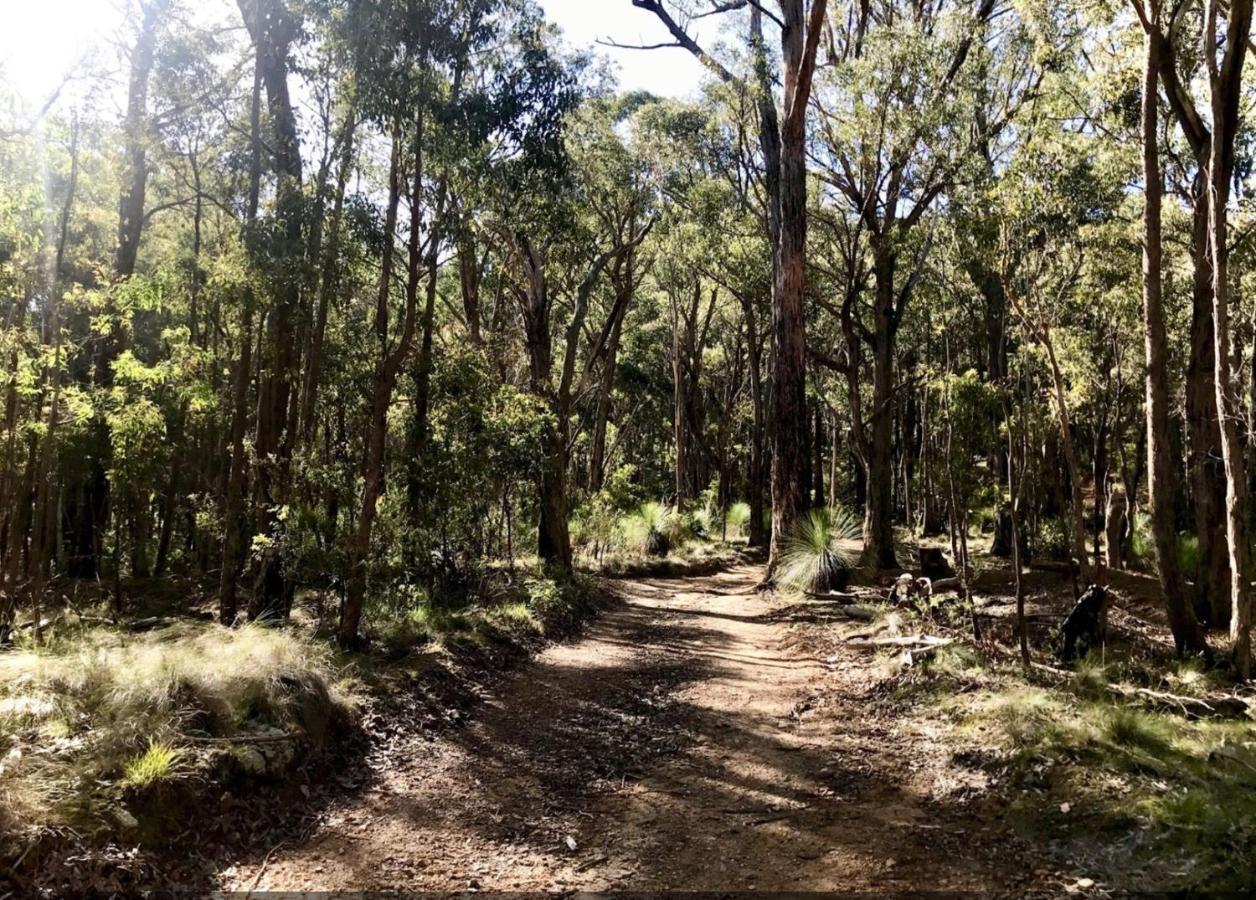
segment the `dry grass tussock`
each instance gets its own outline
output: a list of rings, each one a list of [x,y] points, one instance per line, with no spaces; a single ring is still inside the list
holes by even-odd
[[[135,826],[135,810],[149,807],[152,793],[224,777],[233,762],[257,762],[257,753],[246,759],[249,736],[267,735],[269,743],[287,745],[284,762],[292,762],[299,747],[320,743],[350,712],[349,700],[338,690],[329,651],[287,631],[251,626],[233,630],[204,623],[188,623],[140,636],[100,628],[53,646],[0,653],[0,840],[21,843],[45,828],[70,827],[80,832]],[[240,765],[236,768],[257,773],[257,765]]]

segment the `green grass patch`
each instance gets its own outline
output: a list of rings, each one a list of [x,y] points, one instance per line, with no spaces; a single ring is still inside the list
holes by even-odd
[[[182,751],[156,741],[150,741],[148,748],[141,754],[134,757],[126,763],[121,783],[124,787],[140,789],[144,789],[170,779],[175,776],[176,766]]]

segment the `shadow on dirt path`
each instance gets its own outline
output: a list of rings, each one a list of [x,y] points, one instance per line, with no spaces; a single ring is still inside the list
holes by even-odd
[[[222,873],[220,888],[237,890],[687,890],[1048,891],[1049,866],[1013,837],[983,805],[978,790],[959,782],[943,792],[920,771],[939,754],[924,736],[869,714],[856,660],[825,663],[790,649],[785,601],[753,591],[760,572],[749,566],[706,577],[646,579],[616,584],[624,600],[601,617],[578,642],[553,647],[508,679],[463,729],[405,740],[366,791],[327,810],[312,837],[301,846],[276,848],[262,864],[241,865]]]

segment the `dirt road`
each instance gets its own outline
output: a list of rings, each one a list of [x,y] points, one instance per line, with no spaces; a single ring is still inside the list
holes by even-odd
[[[981,776],[953,765],[925,728],[877,715],[868,696],[868,659],[813,659],[799,630],[822,628],[823,607],[801,608],[753,591],[760,571],[745,567],[712,577],[639,580],[621,585],[624,602],[601,617],[578,642],[554,646],[503,684],[467,725],[432,737],[415,736],[393,753],[388,765],[365,791],[326,810],[313,836],[301,846],[277,847],[263,863],[240,864],[221,878],[225,889],[289,890],[378,889],[433,890],[1000,890],[1017,893],[1058,883],[1006,829],[984,801]]]

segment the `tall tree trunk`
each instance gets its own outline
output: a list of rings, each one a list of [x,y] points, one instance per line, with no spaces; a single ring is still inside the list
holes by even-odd
[[[75,117],[71,123],[70,149],[71,168],[66,197],[61,211],[56,249],[47,290],[44,343],[53,348],[52,366],[43,373],[44,384],[51,384],[45,430],[40,446],[33,491],[34,509],[31,522],[31,593],[37,604],[41,603],[56,542],[57,520],[60,498],[60,483],[55,473],[55,464],[58,452],[60,407],[64,362],[63,357],[60,300],[71,213],[76,199],[79,173],[78,121]],[[40,637],[40,614],[36,607],[36,638]]]
[[[339,294],[341,279],[341,250],[346,187],[353,157],[356,116],[352,107],[346,115],[332,211],[328,239],[324,248],[319,284],[319,293],[314,325],[311,333],[301,392],[301,408],[298,427],[302,442],[307,445],[314,437],[315,415],[321,376],[323,348],[331,302]]]
[[[259,365],[255,452],[259,463],[255,468],[254,499],[260,533],[274,538],[281,527],[277,512],[285,501],[290,457],[294,436],[289,426],[292,387],[298,358],[295,328],[300,312],[301,278],[297,261],[304,258],[306,246],[302,238],[303,199],[301,190],[302,165],[296,119],[287,84],[289,48],[301,25],[284,0],[237,0],[256,50],[257,65],[266,94],[272,138],[267,145],[273,153],[273,168],[277,176],[275,212],[283,237],[278,251],[285,264],[264,324],[265,346]],[[289,593],[280,553],[271,550],[262,558],[249,615],[254,618],[285,616]]]
[[[439,191],[438,208],[428,238],[428,249],[424,266],[427,276],[420,345],[412,372],[414,411],[406,447],[409,464],[407,474],[407,506],[412,518],[418,515],[423,486],[423,476],[421,461],[429,440],[429,421],[431,402],[431,375],[433,366],[435,315],[435,304],[437,295],[438,255],[440,237],[437,223],[442,218],[445,201],[445,189],[443,183]]]
[[[674,307],[673,311],[672,348],[673,411],[672,422],[674,457],[674,489],[676,506],[681,508],[689,498],[689,470],[690,466],[686,409],[686,385],[682,329],[686,328],[688,324]]]
[[[1158,153],[1158,80],[1160,43],[1149,30],[1146,40],[1142,116],[1143,165],[1145,196],[1143,264],[1143,290],[1146,364],[1146,421],[1149,494],[1149,512],[1158,575],[1172,634],[1179,654],[1206,651],[1205,637],[1186,599],[1179,563],[1174,508],[1178,473],[1169,438],[1170,394],[1168,379],[1168,346],[1162,298],[1162,177]],[[1154,30],[1160,27],[1161,0],[1146,0],[1145,15]]]
[[[814,455],[814,461],[812,467],[812,476],[813,498],[810,504],[817,509],[826,506],[826,499],[824,477],[824,457],[825,439],[823,409],[822,404],[817,400],[814,405],[814,430],[812,447]]]
[[[459,233],[457,253],[462,301],[469,338],[474,345],[483,344],[480,293],[483,276],[474,237],[469,227],[464,224]]]
[[[1193,278],[1190,353],[1186,374],[1186,415],[1189,439],[1189,468],[1198,552],[1194,604],[1196,615],[1214,627],[1225,627],[1229,621],[1230,605],[1229,562],[1224,529],[1216,527],[1224,516],[1225,492],[1225,473],[1222,459],[1220,425],[1217,419],[1212,301],[1212,267],[1209,243],[1209,215],[1207,161],[1201,165],[1192,193],[1194,201],[1192,240]]]
[[[557,570],[560,575],[570,574],[572,563],[567,492],[568,435],[566,428],[566,416],[560,416],[560,422],[546,426],[544,437],[544,453],[540,477],[537,552],[540,559]]]
[[[617,371],[617,361],[622,333],[623,318],[621,316],[613,325],[598,387],[598,393],[591,439],[589,489],[595,492],[602,489],[606,475],[606,446],[607,432]]]
[[[1213,265],[1213,306],[1216,408],[1221,427],[1221,447],[1226,476],[1226,528],[1231,580],[1231,631],[1233,663],[1237,677],[1245,681],[1251,674],[1251,645],[1250,548],[1248,542],[1248,484],[1244,457],[1237,426],[1239,407],[1231,370],[1228,268],[1228,206],[1243,63],[1251,29],[1252,0],[1233,0],[1229,5],[1224,57],[1220,70],[1216,61],[1218,0],[1207,0],[1202,50],[1208,70],[1213,123],[1209,163],[1210,187],[1210,217],[1209,240]]]
[[[224,508],[224,529],[219,597],[219,619],[222,624],[230,626],[235,624],[239,609],[238,584],[243,558],[244,520],[244,492],[247,467],[244,444],[248,416],[247,397],[252,365],[253,313],[249,303],[242,314],[240,357],[237,361],[232,380],[232,417],[229,435],[230,460]]]
[[[750,510],[750,520],[748,530],[748,544],[752,547],[762,548],[768,545],[768,531],[766,524],[764,469],[763,457],[765,436],[765,392],[762,374],[762,358],[757,319],[757,311],[751,298],[742,296],[742,305],[746,324],[748,365],[749,369],[752,412],[748,466],[748,503]]]
[[[231,626],[236,623],[239,605],[238,584],[243,558],[243,544],[245,524],[244,499],[247,460],[244,448],[244,439],[247,426],[247,395],[251,376],[254,312],[252,291],[247,291],[241,317],[240,353],[232,379],[232,417],[228,438],[230,460],[225,487],[224,506],[224,526],[219,596],[219,619],[222,624]],[[260,50],[256,50],[250,112],[251,159],[249,188],[245,221],[246,229],[255,223],[259,206],[261,171],[261,100],[262,80]]]
[[[772,452],[771,471],[773,526],[767,578],[772,579],[788,539],[804,507],[801,485],[806,419],[805,386],[806,367],[805,309],[807,212],[806,121],[816,54],[828,0],[812,0],[811,9],[806,12],[804,0],[782,0],[783,110],[780,144],[779,242],[776,247],[775,290],[773,300],[773,363],[771,421]]]

